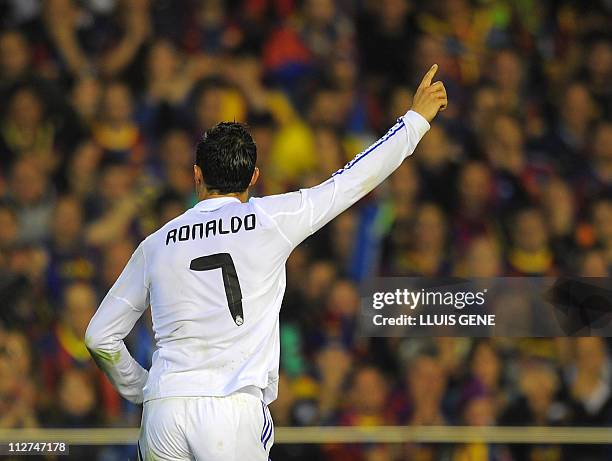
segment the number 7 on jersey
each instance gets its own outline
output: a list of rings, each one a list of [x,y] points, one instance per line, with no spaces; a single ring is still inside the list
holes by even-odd
[[[235,323],[239,326],[244,323],[241,288],[233,260],[229,253],[218,253],[210,255],[199,257],[192,260],[190,264],[190,269],[196,271],[206,271],[210,270],[221,269],[225,292],[230,313]]]

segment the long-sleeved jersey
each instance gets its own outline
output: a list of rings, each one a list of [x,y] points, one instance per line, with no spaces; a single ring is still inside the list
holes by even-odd
[[[429,123],[416,112],[409,111],[380,139],[320,185],[285,194],[251,199],[245,203],[230,197],[213,198],[202,201],[149,236],[138,246],[121,275],[105,297],[87,329],[86,343],[95,359],[124,397],[136,403],[157,398],[201,396],[226,396],[245,387],[261,388],[264,401],[268,404],[276,398],[280,350],[279,315],[286,284],[285,263],[292,250],[301,242],[369,192],[391,174],[414,149],[429,127]],[[123,340],[150,304],[156,344],[150,371],[144,370],[130,355]]]

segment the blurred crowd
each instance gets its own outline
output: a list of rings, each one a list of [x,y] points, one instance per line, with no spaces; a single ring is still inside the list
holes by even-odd
[[[224,0],[0,0],[0,411],[0,428],[130,426],[139,424],[140,409],[122,401],[92,361],[83,343],[84,328],[140,240],[195,203],[192,170],[195,143],[202,132],[222,119],[247,122],[257,144],[261,179],[253,195],[273,194],[318,184],[387,130],[410,107],[414,87],[431,64],[438,63],[451,101],[408,161],[380,187],[299,247],[288,261],[288,288],[281,318],[281,380],[279,400],[271,406],[276,425],[612,425],[612,371],[608,340],[600,338],[512,339],[471,340],[466,338],[408,339],[359,337],[355,328],[361,282],[375,275],[460,276],[609,276],[612,265],[612,8],[610,1],[535,0]],[[544,445],[338,445],[274,446],[271,459],[348,461],[591,461],[612,459],[607,447]],[[148,368],[154,345],[147,313],[126,340],[135,358]],[[125,452],[100,449],[100,459],[125,459]]]

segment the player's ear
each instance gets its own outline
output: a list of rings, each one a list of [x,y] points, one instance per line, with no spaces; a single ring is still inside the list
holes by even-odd
[[[203,177],[201,169],[198,165],[194,165],[194,180],[196,184],[196,185],[200,186],[199,185],[203,184]]]
[[[249,187],[251,187],[255,185],[259,177],[260,172],[258,167],[255,167],[251,180],[249,184]]]

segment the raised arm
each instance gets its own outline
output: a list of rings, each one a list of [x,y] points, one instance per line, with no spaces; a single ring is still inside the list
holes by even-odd
[[[130,354],[125,345],[123,340],[149,305],[149,291],[145,279],[145,257],[141,243],[134,253],[122,273],[104,299],[90,322],[86,332],[85,341],[87,347],[97,364],[107,375],[114,386],[123,397],[134,403],[143,403],[143,389],[149,373],[137,363]]]
[[[429,124],[440,110],[444,110],[447,103],[446,91],[442,82],[431,83],[438,68],[435,64],[427,73],[416,91],[412,108],[381,138],[335,173],[325,182],[315,187],[281,195],[252,199],[253,203],[272,221],[288,244],[293,247],[359,200],[386,179],[392,172],[396,170],[405,158],[412,154],[418,143],[429,128]]]

